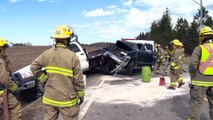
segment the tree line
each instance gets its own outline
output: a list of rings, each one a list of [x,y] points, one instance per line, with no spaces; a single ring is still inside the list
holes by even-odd
[[[169,45],[170,41],[174,39],[179,39],[183,44],[185,49],[185,53],[189,55],[191,54],[195,46],[196,47],[198,44],[198,34],[197,29],[200,24],[199,22],[200,18],[201,11],[199,10],[198,9],[198,13],[194,15],[193,20],[190,24],[185,18],[178,18],[176,23],[173,28],[173,24],[171,22],[171,16],[170,11],[167,7],[165,11],[164,11],[162,16],[161,19],[157,20],[155,20],[151,23],[150,30],[149,32],[142,32],[135,38],[138,39],[153,40],[157,43],[161,44],[163,47],[167,45]],[[213,27],[213,21],[212,17],[207,14],[209,13],[208,10],[204,7],[202,8],[203,14],[203,18],[202,23],[203,25],[207,25],[211,27]]]

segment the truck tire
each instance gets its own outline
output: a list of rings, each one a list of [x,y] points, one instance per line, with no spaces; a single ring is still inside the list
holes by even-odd
[[[104,68],[105,74],[109,75],[113,75],[115,73],[111,73],[112,70],[116,68],[116,66],[115,65],[111,63],[112,64],[108,63],[104,66]]]
[[[105,57],[101,57],[101,63],[100,70],[102,74],[106,75],[105,67],[107,62],[106,63]]]
[[[101,65],[101,69],[100,67],[101,71],[101,73],[105,75],[106,75],[105,66],[106,65]]]
[[[130,61],[127,66],[126,70],[126,74],[130,76],[134,75],[133,74],[134,65],[134,61]]]

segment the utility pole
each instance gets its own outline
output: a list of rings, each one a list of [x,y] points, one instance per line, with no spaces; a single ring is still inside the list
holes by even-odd
[[[200,0],[200,3],[196,2],[198,1],[193,0],[194,2],[200,6],[200,20],[199,21],[200,25],[202,25],[203,17],[203,11],[202,0]]]
[[[200,0],[200,25],[202,25],[203,17],[203,13],[202,0]]]

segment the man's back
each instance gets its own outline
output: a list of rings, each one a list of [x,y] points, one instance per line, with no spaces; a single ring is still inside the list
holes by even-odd
[[[48,80],[47,80],[45,88],[44,95],[45,96],[51,99],[58,100],[65,100],[63,101],[69,100],[77,96],[73,82],[74,82],[73,75],[75,75],[75,79],[81,79],[82,73],[81,68],[80,70],[80,65],[78,57],[73,52],[66,48],[62,48],[58,47],[60,48],[52,48],[46,51],[40,55],[36,61],[44,66],[48,74],[49,73],[50,73],[49,76]],[[82,83],[79,84],[83,84],[83,81]],[[33,68],[33,63],[32,66]]]

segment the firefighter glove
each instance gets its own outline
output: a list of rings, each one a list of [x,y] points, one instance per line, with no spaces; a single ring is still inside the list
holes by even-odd
[[[81,105],[84,101],[84,97],[80,97],[78,103],[78,105]]]

